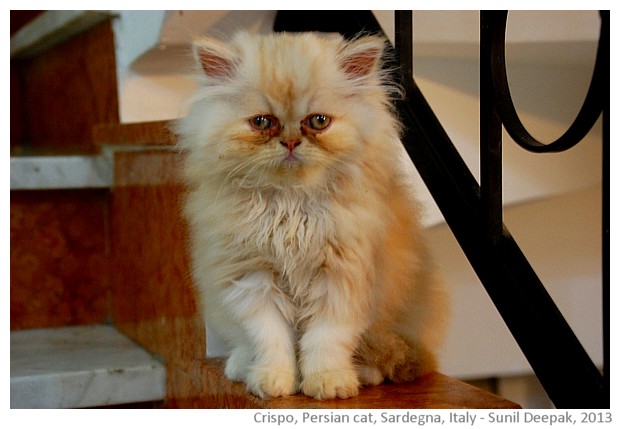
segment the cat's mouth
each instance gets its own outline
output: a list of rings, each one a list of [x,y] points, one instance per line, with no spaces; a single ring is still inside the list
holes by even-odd
[[[298,154],[292,151],[290,151],[283,157],[280,163],[280,166],[285,168],[288,169],[292,169],[298,167],[302,165],[302,161]]]

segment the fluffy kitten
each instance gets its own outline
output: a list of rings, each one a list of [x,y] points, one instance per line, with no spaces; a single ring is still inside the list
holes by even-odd
[[[189,189],[184,211],[190,223],[193,273],[207,324],[231,347],[225,370],[228,378],[244,382],[250,391],[261,397],[289,395],[299,391],[318,399],[356,396],[360,385],[381,383],[386,376],[395,381],[410,380],[435,368],[434,350],[441,334],[445,313],[443,293],[421,236],[416,206],[397,167],[403,152],[399,140],[399,125],[390,108],[389,91],[380,69],[385,40],[368,35],[349,42],[337,36],[277,34],[261,36],[239,33],[229,44],[207,38],[196,41],[194,51],[203,81],[189,114],[178,126],[181,147],[186,151],[185,174]]]

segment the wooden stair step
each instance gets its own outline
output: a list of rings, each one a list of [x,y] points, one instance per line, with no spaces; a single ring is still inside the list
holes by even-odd
[[[494,409],[505,408],[510,409],[521,408],[517,404],[445,375],[435,372],[422,377],[412,383],[396,384],[387,383],[382,385],[365,387],[360,390],[359,396],[348,399],[317,400],[300,394],[293,396],[270,399],[261,399],[247,392],[243,384],[228,380],[223,373],[224,360],[216,357],[197,361],[195,369],[200,379],[202,401],[200,405],[207,408],[299,409],[303,408],[314,409],[433,409]]]

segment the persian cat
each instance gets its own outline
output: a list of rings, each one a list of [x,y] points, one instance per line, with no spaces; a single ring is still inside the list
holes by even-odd
[[[200,73],[200,87],[186,117],[177,126],[181,148],[185,153],[184,175],[189,189],[183,209],[189,222],[192,272],[207,325],[228,345],[230,353],[224,369],[228,378],[243,382],[252,393],[264,398],[301,393],[318,399],[354,397],[362,385],[382,383],[386,377],[396,382],[409,380],[436,369],[435,352],[444,322],[444,293],[424,244],[417,216],[419,210],[398,167],[403,152],[399,139],[399,125],[389,102],[394,87],[383,76],[384,39],[368,35],[347,41],[339,36],[309,33],[258,35],[239,33],[228,43],[206,37],[194,43],[194,54]]]

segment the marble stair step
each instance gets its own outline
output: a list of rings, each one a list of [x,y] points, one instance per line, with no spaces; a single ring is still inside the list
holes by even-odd
[[[89,155],[56,155],[52,156],[12,156],[10,162],[10,187],[11,191],[22,190],[75,189],[100,188],[108,188],[112,186],[113,180],[113,168],[111,160],[102,155],[93,156]]]
[[[10,370],[10,408],[73,408],[102,406],[162,400],[166,397],[165,366],[142,348],[111,326],[105,325],[88,325],[68,327],[11,331]]]

